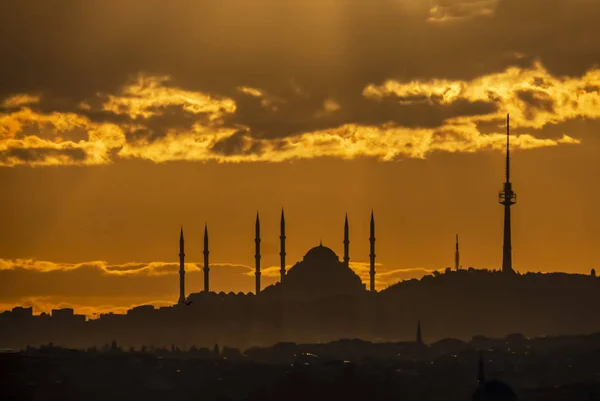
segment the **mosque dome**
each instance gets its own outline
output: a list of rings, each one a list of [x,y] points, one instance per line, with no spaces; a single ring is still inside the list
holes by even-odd
[[[331,249],[321,244],[312,248],[306,253],[302,260],[289,269],[282,283],[282,291],[288,296],[296,298],[325,298],[343,295],[353,295],[364,293],[366,289],[359,276],[349,267],[345,263],[341,262],[337,254]]]
[[[303,258],[303,262],[312,263],[339,263],[339,259],[335,252],[331,249],[322,245],[322,242],[320,245],[313,248],[308,251]]]

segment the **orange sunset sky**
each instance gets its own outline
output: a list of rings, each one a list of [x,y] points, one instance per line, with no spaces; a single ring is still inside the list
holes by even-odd
[[[202,289],[202,237],[205,222],[210,230],[211,288],[217,291],[253,291],[254,220],[257,209],[261,216],[263,286],[278,280],[280,211],[286,208],[288,264],[292,265],[321,240],[342,256],[344,214],[349,213],[351,266],[367,281],[369,215],[373,208],[376,222],[377,289],[454,265],[454,235],[459,232],[462,267],[498,269],[501,265],[503,209],[497,202],[504,178],[505,115],[511,115],[512,181],[519,200],[513,211],[513,262],[517,271],[561,271],[586,274],[600,266],[600,48],[597,43],[600,2],[593,0],[181,0],[7,1],[0,3],[0,174],[0,310],[23,304],[34,306],[36,313],[65,305],[87,315],[143,303],[169,304],[177,301],[179,228],[183,224],[186,242],[187,292]]]

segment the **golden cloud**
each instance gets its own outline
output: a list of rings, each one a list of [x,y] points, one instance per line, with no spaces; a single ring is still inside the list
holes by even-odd
[[[60,263],[45,261],[41,261],[34,259],[13,259],[15,260],[0,259],[0,270],[10,270],[21,269],[45,273],[57,271],[71,271],[86,268],[94,268],[100,270],[103,274],[120,276],[131,275],[140,275],[155,276],[177,274],[179,269],[179,264],[175,263],[156,262],[146,263],[137,263],[133,262],[117,265],[111,265],[104,261],[92,261],[76,264]],[[186,271],[196,270],[200,270],[196,263],[185,263]]]
[[[153,76],[140,74],[135,82],[124,87],[120,96],[108,95],[108,101],[103,105],[103,109],[118,115],[127,114],[134,120],[138,117],[147,118],[157,115],[161,115],[164,108],[171,106],[181,107],[184,111],[194,114],[208,114],[210,121],[220,120],[224,115],[234,113],[236,109],[235,101],[231,99],[214,97],[198,92],[189,91],[164,85],[172,79],[168,76]]]
[[[18,108],[26,105],[39,103],[41,97],[27,94],[18,94],[4,100],[0,105],[4,108]]]
[[[279,109],[278,104],[283,103],[283,100],[271,95],[267,94],[264,90],[256,88],[248,87],[237,87],[238,91],[246,95],[257,98],[261,99],[260,103],[263,108],[273,111],[277,111]]]
[[[483,115],[452,118],[446,121],[450,124],[502,120],[508,112],[511,117],[511,126],[535,129],[540,129],[549,124],[554,124],[577,118],[600,118],[600,69],[592,69],[580,78],[552,76],[539,62],[530,69],[511,67],[502,72],[483,76],[470,81],[455,81],[435,79],[426,81],[401,82],[389,80],[381,85],[368,85],[362,93],[366,97],[375,100],[392,98],[404,103],[423,102],[434,104],[448,105],[460,101],[475,102],[479,101],[497,104],[497,112]]]
[[[441,23],[466,19],[477,17],[486,17],[493,16],[500,0],[446,0],[444,1],[440,1],[430,9],[428,21],[435,23]]]
[[[401,157],[422,158],[435,151],[471,153],[485,149],[504,149],[506,138],[503,133],[481,135],[474,122],[457,120],[439,129],[415,129],[399,127],[391,125],[371,126],[348,124],[335,128],[311,132],[280,139],[271,140],[254,138],[248,135],[239,135],[239,131],[227,130],[213,131],[198,127],[196,132],[179,133],[173,132],[153,143],[127,144],[119,151],[119,156],[125,158],[138,158],[161,162],[180,160],[230,162],[281,162],[291,160],[331,157],[346,159],[361,157],[374,157],[384,161],[391,161]],[[512,138],[511,147],[525,149],[580,143],[577,139],[565,135],[560,140],[540,139],[528,134]],[[215,144],[235,138],[236,148],[228,153],[218,153],[214,151]]]
[[[125,134],[118,125],[106,123],[100,124],[91,122],[88,118],[74,113],[59,113],[43,114],[35,112],[28,108],[21,108],[20,110],[7,114],[0,114],[0,166],[11,166],[22,165],[37,166],[60,165],[94,165],[112,163],[111,150],[122,146],[125,142]],[[72,141],[64,139],[63,135],[68,135],[77,130],[81,130],[87,134],[87,140]]]
[[[256,88],[248,87],[239,87],[238,90],[243,93],[250,96],[259,98],[264,96],[264,92],[261,90]]]
[[[264,277],[280,279],[280,266],[270,266],[265,268],[261,268],[261,276]],[[255,269],[255,267],[246,266],[249,270],[245,274],[248,276],[254,277]],[[286,271],[290,271],[288,270],[294,265],[286,265]]]
[[[180,268],[179,263],[159,262],[152,262],[146,263],[136,262],[132,262],[121,264],[110,264],[105,261],[90,261],[76,264],[68,263],[62,263],[47,261],[42,261],[35,259],[0,259],[0,271],[20,269],[44,273],[59,271],[73,271],[78,269],[91,268],[97,269],[104,274],[117,276],[136,275],[157,276],[178,274]],[[210,265],[213,268],[222,267],[240,267],[250,270],[254,269],[249,266],[241,264],[215,262]],[[201,271],[203,265],[196,263],[185,263],[185,268],[186,272],[197,271]]]
[[[389,80],[380,85],[370,84],[363,89],[363,96],[371,101],[394,101],[404,103],[427,103],[440,107],[450,106],[458,102],[482,102],[494,105],[496,110],[485,114],[449,117],[439,127],[413,128],[385,122],[369,125],[352,123],[275,138],[257,138],[247,127],[223,125],[222,119],[237,112],[234,99],[216,97],[171,86],[170,77],[141,75],[132,83],[125,86],[119,95],[99,95],[104,101],[100,108],[105,112],[127,116],[132,120],[122,124],[93,122],[83,114],[73,113],[39,113],[24,105],[40,99],[21,95],[4,100],[21,108],[0,116],[0,166],[95,165],[111,163],[116,157],[151,160],[157,163],[170,161],[275,162],[322,157],[349,159],[366,156],[389,162],[401,158],[424,158],[434,152],[475,152],[487,149],[503,149],[505,142],[503,120],[507,111],[511,113],[511,122],[515,128],[532,130],[513,137],[511,143],[514,148],[526,149],[580,143],[577,139],[567,135],[559,139],[539,138],[533,130],[541,130],[546,126],[577,118],[600,118],[600,69],[594,69],[579,77],[554,77],[539,63],[528,69],[512,67],[502,72],[483,76],[467,81],[438,79],[404,82]],[[135,133],[151,130],[146,119],[160,115],[169,107],[175,107],[198,118],[187,128],[172,127],[151,138]],[[264,106],[273,108],[275,100],[261,89],[241,86],[238,91],[266,102]],[[337,113],[341,108],[335,99],[327,98],[317,118]],[[479,128],[482,123],[497,124],[495,132],[483,134]],[[91,111],[93,102],[78,110],[82,113]]]

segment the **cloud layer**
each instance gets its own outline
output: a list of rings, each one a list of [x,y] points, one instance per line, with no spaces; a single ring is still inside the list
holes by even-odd
[[[94,165],[111,163],[120,158],[144,159],[159,163],[169,161],[274,162],[321,157],[351,158],[372,157],[386,162],[400,158],[424,158],[433,152],[473,152],[490,149],[502,149],[504,142],[503,124],[505,112],[511,112],[513,128],[526,130],[511,141],[514,147],[523,149],[579,143],[577,139],[565,134],[560,138],[545,138],[539,134],[545,126],[579,118],[598,118],[600,114],[600,70],[594,69],[579,77],[555,77],[537,62],[531,69],[515,67],[468,81],[438,79],[403,82],[391,79],[381,84],[369,84],[362,91],[363,101],[377,107],[409,111],[411,107],[451,110],[438,126],[403,125],[401,118],[374,123],[344,122],[333,116],[342,112],[344,107],[332,98],[326,98],[312,114],[301,117],[308,121],[328,120],[322,128],[306,132],[282,131],[269,135],[236,122],[238,106],[233,98],[192,91],[173,86],[169,77],[141,75],[123,87],[118,94],[100,94],[81,103],[77,111],[44,113],[35,109],[41,98],[28,94],[16,94],[2,102],[5,113],[0,114],[0,164],[4,166],[29,165]],[[289,103],[307,95],[299,91],[289,99],[275,97],[258,88],[238,87],[239,94],[259,103],[258,107],[277,123],[279,113],[291,113]]]
[[[578,142],[578,132],[563,132],[558,136],[549,126],[574,120],[598,118],[599,51],[595,40],[600,4],[592,0],[435,0],[424,2],[412,0],[376,1],[367,8],[362,0],[290,1],[284,6],[273,0],[250,2],[235,0],[185,2],[181,1],[136,0],[112,4],[94,0],[84,3],[56,2],[41,6],[26,2],[0,7],[0,34],[13,40],[0,43],[0,50],[7,61],[0,68],[0,166],[101,165],[124,159],[149,160],[158,163],[173,161],[276,162],[324,157],[348,159],[366,157],[384,161],[427,157],[435,152],[473,152],[500,147],[505,113],[510,112],[515,126],[515,147],[530,148]],[[23,31],[22,20],[33,28]]]

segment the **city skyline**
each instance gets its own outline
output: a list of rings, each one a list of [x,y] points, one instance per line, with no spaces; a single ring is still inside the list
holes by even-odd
[[[595,203],[600,195],[595,176],[600,169],[600,76],[598,48],[593,41],[600,5],[586,0],[548,2],[540,0],[440,1],[395,0],[366,6],[357,0],[291,1],[285,8],[268,0],[246,3],[235,0],[189,3],[134,0],[123,6],[92,2],[73,7],[60,3],[35,7],[25,3],[0,6],[0,32],[13,39],[0,45],[7,62],[0,66],[0,178],[5,195],[0,198],[0,310],[21,304],[35,304],[37,312],[61,305],[87,311],[122,310],[137,304],[178,300],[177,230],[184,226],[186,245],[186,292],[204,289],[204,228],[210,233],[210,289],[216,291],[255,291],[254,222],[257,209],[261,220],[261,288],[281,280],[281,258],[290,267],[321,241],[343,258],[343,219],[347,212],[350,228],[350,265],[368,286],[371,254],[369,212],[376,214],[376,288],[456,266],[455,236],[459,234],[461,268],[501,269],[504,209],[498,205],[498,191],[505,178],[506,116],[510,112],[511,184],[519,193],[518,207],[511,208],[512,266],[518,272],[562,272],[587,274],[600,263],[600,217]],[[280,208],[285,208],[286,255],[280,255]]]

